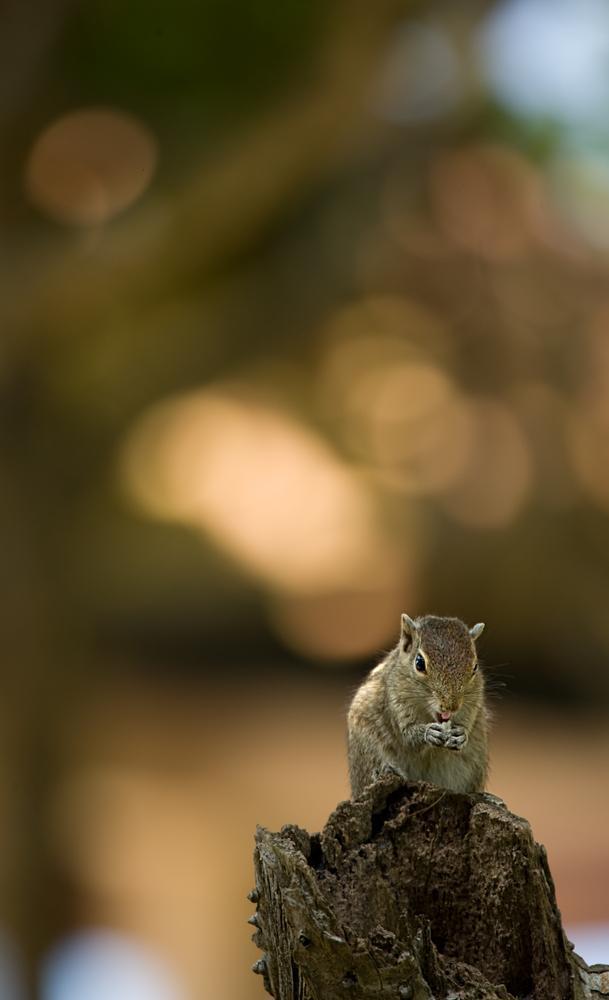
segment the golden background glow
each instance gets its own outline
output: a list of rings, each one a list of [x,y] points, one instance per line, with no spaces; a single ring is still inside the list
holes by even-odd
[[[400,615],[441,614],[487,624],[479,645],[494,707],[492,790],[530,821],[547,850],[566,924],[609,921],[606,711],[609,695],[609,61],[596,59],[609,29],[589,22],[598,4],[501,1],[482,7],[361,0],[207,0],[24,0],[0,5],[0,810],[0,983],[4,935],[45,1000],[87,1000],[49,993],[49,971],[84,930],[98,930],[169,965],[183,994],[130,1000],[262,1000],[249,918],[254,824],[320,827],[348,789],[344,715],[356,685],[397,639]],[[531,15],[552,23],[489,57],[506,19]],[[586,59],[556,59],[551,46],[557,37],[588,52]],[[542,40],[531,69],[548,84],[526,91],[527,55]]]

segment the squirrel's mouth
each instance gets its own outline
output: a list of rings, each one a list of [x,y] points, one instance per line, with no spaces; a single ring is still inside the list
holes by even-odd
[[[438,723],[442,724],[443,723],[449,721],[451,718],[451,712],[436,712],[436,716]]]

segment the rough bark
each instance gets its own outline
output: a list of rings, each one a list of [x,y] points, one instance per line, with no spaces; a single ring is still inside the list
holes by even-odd
[[[256,888],[248,897],[259,905],[251,921],[257,928],[253,940],[266,954],[254,967],[276,1000],[358,1000],[395,997],[410,1000],[510,1000],[515,997],[536,1000],[598,1000],[609,995],[609,966],[588,967],[565,939],[545,849],[534,841],[528,821],[512,815],[500,800],[485,794],[459,794],[420,782],[403,783],[396,775],[385,775],[356,800],[340,803],[320,836],[287,824],[278,834],[259,827],[255,852]]]

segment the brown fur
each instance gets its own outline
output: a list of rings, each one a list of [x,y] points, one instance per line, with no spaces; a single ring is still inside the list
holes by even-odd
[[[466,625],[458,619],[427,616],[413,622],[404,614],[400,641],[383,662],[373,669],[355,694],[348,715],[348,743],[352,790],[354,799],[384,770],[394,770],[406,779],[425,780],[457,792],[483,791],[488,768],[487,717],[484,695],[484,679],[477,663],[474,640]],[[418,672],[414,663],[420,654],[424,657],[426,673]],[[475,636],[482,631],[483,625],[471,629]],[[442,722],[441,713],[450,713],[450,720]]]

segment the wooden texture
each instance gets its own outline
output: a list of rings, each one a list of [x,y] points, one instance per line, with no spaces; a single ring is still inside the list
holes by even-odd
[[[404,1000],[508,1000],[513,997],[534,1000],[598,1000],[609,995],[609,967],[588,967],[573,951],[563,932],[545,849],[534,841],[528,822],[511,814],[500,800],[488,794],[459,794],[420,782],[403,783],[396,775],[384,775],[355,801],[340,802],[320,836],[287,824],[278,834],[259,827],[255,854],[256,886],[249,898],[257,904],[254,940],[265,955],[254,967],[275,1000],[334,1000],[395,997]]]

